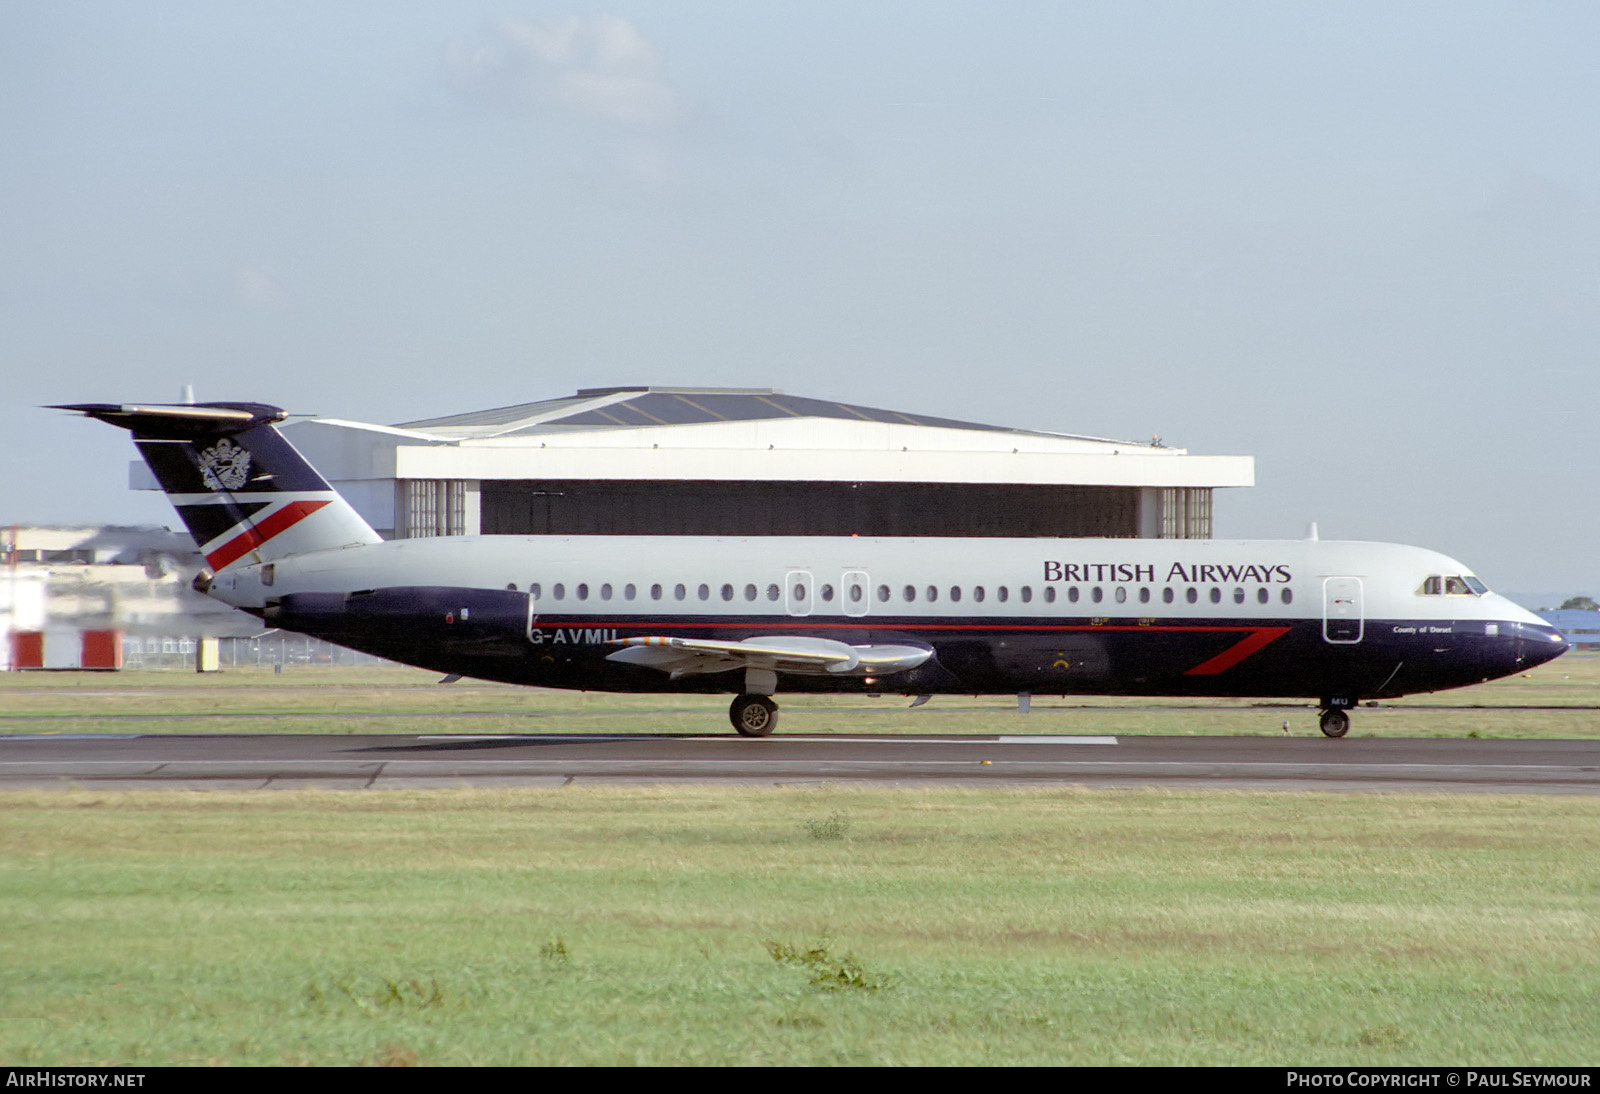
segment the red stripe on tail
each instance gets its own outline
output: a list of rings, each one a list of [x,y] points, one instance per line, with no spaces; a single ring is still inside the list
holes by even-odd
[[[294,525],[312,513],[330,504],[330,499],[295,501],[274,512],[206,556],[208,563],[214,571],[219,571],[243,556]]]

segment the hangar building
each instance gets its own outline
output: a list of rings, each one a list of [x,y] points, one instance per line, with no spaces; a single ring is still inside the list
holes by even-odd
[[[385,426],[333,419],[308,419],[283,426],[285,434],[385,538],[464,534],[992,536],[1210,538],[1213,489],[1254,485],[1252,457],[1196,456],[1172,447],[984,425],[785,394],[779,390],[633,386],[581,390],[567,397]]]

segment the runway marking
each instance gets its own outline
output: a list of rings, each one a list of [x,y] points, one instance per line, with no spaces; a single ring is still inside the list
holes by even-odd
[[[1064,761],[998,759],[993,766],[1123,770],[1149,768],[1188,769],[1277,769],[1332,770],[1379,773],[1400,770],[1426,771],[1444,769],[1489,774],[1506,771],[1593,771],[1591,766],[1551,764],[1521,764],[1397,763],[1257,761]],[[654,759],[592,759],[537,761],[522,759],[417,760],[405,759],[360,760],[203,760],[139,759],[78,761],[74,766],[89,767],[135,766],[155,768],[181,766],[234,767],[325,767],[366,768],[393,766],[438,767],[456,764],[474,766],[638,766],[653,767],[670,765],[681,761]],[[887,766],[969,766],[980,761],[938,760],[868,761],[850,761],[851,765]],[[752,759],[718,761],[720,766],[779,766],[793,764],[794,759]],[[13,767],[60,765],[58,760],[0,760],[0,771]]]
[[[926,738],[891,736],[866,738],[807,735],[785,735],[762,739],[775,743],[787,741],[813,743],[889,745],[910,744],[976,746],[991,746],[999,744],[1118,744],[1118,738],[1103,736],[1003,736],[966,739]],[[708,735],[673,739],[692,741],[721,742],[739,740],[725,735]]]
[[[637,736],[621,735],[577,734],[512,734],[490,735],[442,734],[440,735],[420,735],[407,739],[419,741],[443,741],[468,743],[478,741],[578,742],[597,741],[637,740]]]
[[[141,734],[60,733],[41,731],[41,733],[8,735],[0,735],[0,741],[37,741],[41,740],[60,741],[91,740],[96,741],[139,739],[147,735]]]
[[[1022,736],[1001,736],[996,739],[999,744],[1078,744],[1115,745],[1119,743],[1115,736],[1043,736],[1026,735]]]

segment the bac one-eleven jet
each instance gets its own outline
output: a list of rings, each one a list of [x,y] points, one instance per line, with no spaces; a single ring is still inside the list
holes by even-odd
[[[775,728],[777,692],[1000,694],[1298,697],[1319,701],[1323,733],[1343,737],[1357,702],[1467,685],[1526,670],[1564,653],[1568,643],[1542,620],[1489,590],[1458,561],[1423,548],[1364,542],[814,537],[460,536],[384,541],[275,428],[286,412],[264,404],[218,402],[189,405],[80,404],[60,407],[127,429],[208,561],[195,587],[272,625],[411,665],[453,674],[526,685],[606,691],[732,693],[731,722],[743,736],[766,736]]]

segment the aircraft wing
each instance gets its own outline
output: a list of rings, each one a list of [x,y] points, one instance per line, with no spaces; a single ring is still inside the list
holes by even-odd
[[[760,669],[790,673],[867,675],[890,674],[917,667],[932,657],[932,648],[907,645],[878,645],[856,646],[832,640],[801,636],[761,636],[734,642],[667,636],[644,636],[613,640],[612,644],[624,647],[608,656],[608,660],[654,668],[669,673],[671,678],[739,669]]]

